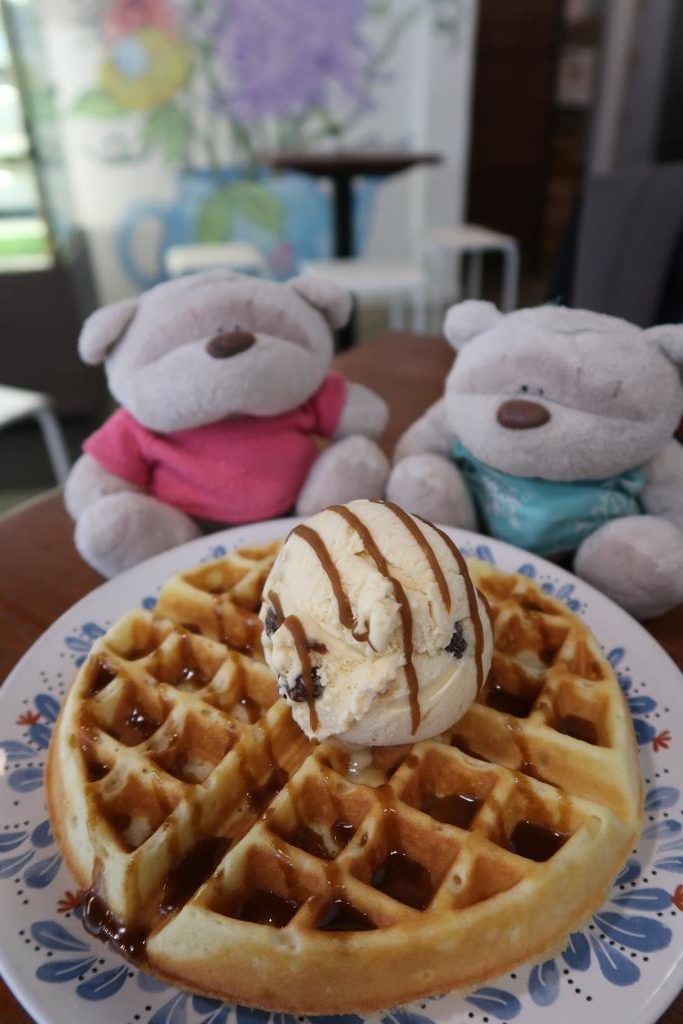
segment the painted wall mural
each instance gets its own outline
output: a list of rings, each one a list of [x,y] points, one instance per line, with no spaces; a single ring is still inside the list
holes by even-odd
[[[162,278],[164,249],[181,242],[237,240],[253,242],[263,252],[270,275],[286,278],[303,259],[323,258],[331,252],[330,197],[326,183],[297,173],[270,174],[258,160],[259,152],[286,149],[328,149],[351,146],[435,148],[445,154],[451,184],[458,169],[467,135],[467,111],[475,0],[42,0],[42,11],[79,219],[89,234],[103,299],[115,298]],[[419,223],[429,221],[427,190],[368,180],[357,185],[357,247],[379,253],[407,249]],[[401,239],[390,223],[400,209]],[[446,212],[450,218],[457,216],[458,198]]]

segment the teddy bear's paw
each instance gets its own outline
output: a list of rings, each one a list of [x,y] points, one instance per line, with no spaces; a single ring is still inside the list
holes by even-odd
[[[103,576],[111,577],[149,557],[199,536],[200,530],[193,521],[179,511],[145,495],[130,493],[117,493],[103,497],[84,510],[77,522],[75,536],[76,547],[84,559]]]
[[[73,520],[78,520],[86,508],[107,495],[124,491],[128,493],[141,493],[140,488],[108,472],[91,455],[84,453],[76,462],[70,472],[64,488],[64,499],[67,510]]]
[[[407,457],[393,467],[387,486],[387,497],[408,510],[429,520],[468,529],[476,529],[476,515],[473,502],[464,479],[452,461],[435,454],[426,453]]]
[[[300,493],[296,510],[298,515],[309,516],[333,504],[345,503],[358,498],[383,498],[390,468],[388,460],[377,444],[362,436],[353,436],[329,446],[316,460]]]
[[[646,619],[664,612],[683,601],[683,532],[671,522],[654,516],[642,515],[613,520],[596,531],[583,542],[576,554],[575,567],[577,574],[597,588],[637,618]]]

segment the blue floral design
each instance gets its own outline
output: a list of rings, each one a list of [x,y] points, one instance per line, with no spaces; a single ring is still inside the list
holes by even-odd
[[[74,660],[77,667],[82,665],[96,640],[105,634],[105,628],[98,624],[93,622],[86,622],[72,635],[67,636],[64,641],[67,647],[76,656]]]
[[[575,589],[575,585],[571,583],[556,584],[550,581],[546,581],[541,584],[543,592],[564,603],[571,611],[576,613],[580,612],[582,605],[581,601],[574,597]],[[525,563],[520,566],[516,570],[519,574],[524,575],[531,579],[537,579],[537,567],[531,563]]]
[[[466,557],[472,557],[491,564],[495,564],[495,559],[490,547],[485,544],[471,546],[460,543],[459,548]]]
[[[74,934],[58,922],[47,920],[34,922],[30,930],[31,936],[36,943],[51,954],[56,952],[69,954],[68,959],[48,959],[39,965],[36,971],[36,977],[47,984],[59,984],[80,979],[76,989],[77,996],[89,1001],[102,1001],[115,995],[125,984],[129,971],[128,966],[119,964],[113,968],[89,975],[97,963],[97,956],[92,954],[89,941]]]
[[[623,647],[617,647],[610,650],[607,654],[607,659],[614,670],[620,686],[626,697],[633,721],[634,731],[639,745],[646,745],[655,739],[657,732],[656,728],[642,716],[652,713],[657,709],[657,702],[649,695],[630,695],[633,687],[633,679],[627,674],[618,670],[625,657],[625,651]]]
[[[672,931],[660,918],[681,900],[682,886],[652,885],[644,878],[641,861],[631,857],[616,880],[609,902],[595,914],[587,930],[573,933],[561,954],[531,968],[526,981],[529,998],[539,1007],[550,1007],[560,999],[564,966],[577,973],[597,969],[609,984],[621,987],[635,985],[643,974],[637,955],[661,951],[672,943]],[[29,928],[34,944],[49,954],[36,966],[35,977],[43,983],[75,985],[76,996],[89,1002],[102,1002],[117,996],[128,983],[143,993],[160,997],[147,1024],[297,1024],[299,1018],[286,1014],[273,1014],[182,992],[119,961],[98,968],[103,949],[78,929],[71,930],[58,920],[36,920]],[[44,756],[60,706],[53,696],[40,692],[17,722],[24,729],[20,737],[0,742],[7,763],[6,780],[15,793],[30,793],[42,786],[42,769],[33,764]],[[26,889],[43,890],[53,882],[62,864],[48,821],[43,819],[35,826],[0,833],[0,880],[20,877]],[[655,819],[643,830],[643,841],[654,845],[654,853],[648,855],[648,866],[673,876],[683,875],[683,823],[668,814],[680,802],[680,791],[675,786],[658,784],[647,791],[645,812]],[[645,717],[657,709],[657,703],[650,695],[635,694],[632,677],[620,669],[627,655],[621,646],[606,653],[628,702],[639,744],[653,742],[656,731]],[[523,1013],[520,998],[504,988],[485,986],[466,996],[467,1003],[496,1021],[511,1021]],[[64,640],[77,665],[83,663],[95,640],[105,632],[103,627],[89,621]],[[402,1007],[382,1014],[380,1024],[432,1024],[432,1018]],[[581,609],[572,584],[543,583],[543,589],[575,611]],[[364,1018],[356,1015],[309,1017],[310,1024],[364,1024]],[[464,553],[494,564],[492,549],[480,543]],[[527,562],[516,571],[535,579],[535,567]],[[223,545],[213,545],[209,557],[219,558],[227,551]],[[152,610],[157,599],[145,596],[141,605]],[[75,917],[81,917],[80,908],[71,907]]]
[[[220,558],[226,555],[228,549],[222,544],[217,544],[210,547],[206,555],[199,559],[199,564],[203,564],[210,561]]]
[[[521,1012],[522,1007],[518,998],[510,992],[497,988],[486,986],[477,990],[467,997],[466,1001],[470,1003],[486,1014],[493,1016],[497,1019],[505,1021],[513,1019]]]
[[[7,780],[9,787],[18,793],[27,794],[41,787],[43,780],[43,771],[41,767],[34,766],[32,762],[40,759],[49,744],[53,726],[59,712],[59,704],[50,694],[40,693],[35,696],[33,701],[35,710],[24,712],[18,720],[18,724],[26,726],[25,741],[12,740],[0,741],[0,750],[5,754],[9,771]],[[29,766],[22,766],[22,762],[31,762]]]
[[[640,981],[641,969],[632,957],[623,954],[626,949],[635,953],[651,953],[667,948],[672,940],[672,931],[656,917],[648,917],[643,915],[660,913],[672,907],[672,895],[667,889],[648,885],[640,887],[636,884],[642,873],[640,861],[630,858],[615,881],[609,903],[594,915],[587,931],[572,933],[560,958],[573,972],[584,972],[590,968],[594,957],[596,965],[609,983],[622,988]],[[678,850],[683,851],[683,826],[680,821],[666,818],[652,824],[643,831],[643,840],[666,840],[656,851],[654,865],[657,869],[683,873],[683,856],[676,855]],[[557,959],[553,958],[533,967],[529,974],[528,990],[533,1002],[542,1007],[550,1006],[558,999],[560,992],[560,969]],[[668,810],[679,802],[680,791],[673,786],[659,786],[648,790],[645,802],[646,813]],[[622,912],[625,910],[639,912],[632,914]]]
[[[41,852],[54,845],[54,841],[49,822],[45,820],[31,830],[16,830],[0,834],[0,879],[9,879],[23,873],[23,881],[25,886],[31,889],[43,889],[52,882],[62,863],[61,855],[53,852],[47,856],[41,856]]]

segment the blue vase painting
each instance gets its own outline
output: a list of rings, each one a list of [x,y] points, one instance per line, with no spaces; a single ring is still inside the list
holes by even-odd
[[[98,146],[89,145],[89,155],[127,178],[124,195],[135,196],[135,167],[141,167],[140,180],[148,182],[155,163],[166,169],[160,192],[167,196],[169,179],[175,182],[173,199],[163,202],[143,195],[118,214],[114,229],[117,258],[130,282],[143,289],[163,279],[163,255],[168,246],[194,242],[248,241],[261,250],[269,277],[286,278],[295,272],[302,261],[329,257],[332,251],[332,222],[329,183],[298,173],[272,174],[258,162],[258,152],[332,149],[356,142],[368,112],[376,111],[397,72],[394,59],[399,45],[425,5],[408,0],[390,4],[364,0],[139,0],[109,0],[90,25],[97,56],[70,105],[70,115],[95,127]],[[377,181],[368,179],[355,184],[356,251],[363,251]],[[439,32],[453,32],[460,0],[425,0]],[[155,235],[151,253],[147,241]],[[382,140],[367,138],[368,146]]]
[[[288,174],[277,176],[250,173],[243,168],[235,167],[213,171],[201,170],[184,170],[178,176],[178,194],[176,200],[166,203],[143,201],[131,207],[118,228],[117,247],[119,260],[129,278],[140,288],[148,288],[164,279],[163,254],[169,246],[197,242],[245,241],[254,244],[264,255],[268,275],[279,280],[292,276],[301,260],[326,258],[330,251],[330,214],[328,199],[312,180],[300,175]],[[152,260],[152,269],[142,265],[137,255],[136,235],[142,225],[151,220],[158,221],[157,245]]]
[[[178,197],[172,202],[140,201],[128,210],[117,231],[117,252],[120,263],[129,278],[142,290],[165,279],[163,253],[171,246],[199,242],[218,243],[228,241],[250,242],[264,255],[267,277],[283,280],[295,274],[302,261],[329,258],[332,252],[331,209],[329,198],[315,180],[303,174],[287,173],[272,176],[267,171],[236,166],[214,170],[185,170],[178,174]],[[358,183],[354,201],[355,249],[360,253],[365,244],[375,186],[375,181],[369,179]],[[150,267],[142,263],[137,255],[136,236],[141,227],[151,220],[157,222],[159,229]]]

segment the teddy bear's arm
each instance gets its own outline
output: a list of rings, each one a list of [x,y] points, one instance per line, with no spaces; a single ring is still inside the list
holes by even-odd
[[[86,453],[79,458],[71,470],[65,486],[64,496],[66,508],[73,519],[78,519],[83,511],[103,496],[121,492],[142,493],[144,489],[121,478],[104,469],[92,456]]]
[[[648,513],[660,516],[673,522],[683,529],[683,446],[674,440],[670,440],[644,467],[646,482],[642,496],[645,509]]]
[[[371,439],[378,439],[384,431],[388,420],[388,410],[386,402],[370,389],[360,384],[346,381],[345,401],[339,421],[333,435],[333,439],[337,440],[355,435],[361,435]]]
[[[450,456],[455,438],[452,431],[447,422],[445,398],[441,398],[435,403],[413,424],[404,433],[398,441],[394,454],[394,463],[416,454],[433,453],[445,456]]]

